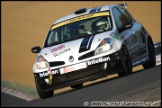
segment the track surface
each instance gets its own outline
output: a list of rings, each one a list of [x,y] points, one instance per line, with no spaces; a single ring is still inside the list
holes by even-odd
[[[1,106],[5,107],[6,106],[11,106],[15,104],[26,102],[28,102],[26,100],[18,98],[14,96],[7,94],[3,92],[1,92]]]
[[[46,106],[58,107],[63,106],[84,106],[84,103],[87,102],[86,105],[89,105],[91,102],[96,101],[147,101],[151,102],[160,101],[161,104],[161,65],[150,69],[137,71],[130,75],[123,77],[117,77],[109,79],[86,86],[80,89],[66,91],[62,93],[57,94],[50,98],[46,99],[38,99],[27,102],[13,104],[12,106],[41,106],[39,107]]]

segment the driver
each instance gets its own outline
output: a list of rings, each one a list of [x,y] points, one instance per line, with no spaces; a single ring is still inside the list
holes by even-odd
[[[109,29],[108,28],[108,27],[106,19],[100,19],[96,24],[96,26],[97,32],[101,32]]]

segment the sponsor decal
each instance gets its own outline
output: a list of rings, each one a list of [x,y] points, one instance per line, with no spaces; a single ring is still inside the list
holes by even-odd
[[[132,25],[128,24],[130,25],[126,25],[126,28],[130,27]]]
[[[56,47],[51,49],[51,53],[53,53],[66,47],[64,45],[60,45]]]
[[[85,37],[82,41],[81,45],[80,46],[79,53],[89,50],[91,47],[92,42],[94,38],[94,36],[88,36],[90,37]]]
[[[68,51],[70,51],[70,48],[63,50],[57,53],[53,53],[54,57],[56,57]]]
[[[64,74],[67,73],[81,69],[86,68],[87,68],[86,62],[81,63],[70,66],[66,67],[60,69],[60,74]]]
[[[91,65],[103,62],[108,61],[110,61],[110,57],[103,57],[105,58],[100,58],[88,61],[87,64],[90,65]]]
[[[119,40],[118,36],[115,34],[114,34],[113,38]]]
[[[47,70],[49,71],[39,73],[40,78],[41,77],[45,77],[50,75],[51,73],[51,75],[58,74],[60,72],[57,70],[52,70],[54,71]]]
[[[51,27],[51,31],[52,30],[61,26],[75,22],[80,21],[86,19],[100,16],[104,16],[109,15],[109,12],[102,12],[98,13],[88,14],[76,17],[62,22],[54,25]],[[99,8],[98,10],[100,10]]]
[[[80,16],[69,20],[69,23],[75,22],[81,20],[90,18],[95,14],[87,14],[89,15]]]
[[[117,58],[119,61],[120,58],[118,53],[115,53],[116,60]]]

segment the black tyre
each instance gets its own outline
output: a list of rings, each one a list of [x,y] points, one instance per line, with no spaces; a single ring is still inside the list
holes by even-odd
[[[119,77],[121,77],[132,73],[132,64],[130,56],[128,51],[126,47],[124,46],[123,46],[120,53],[121,55],[122,63],[123,67],[123,71],[119,73],[118,74]]]
[[[83,87],[83,83],[75,85],[73,85],[70,87],[74,89],[78,89],[82,87]]]
[[[144,69],[149,69],[147,68],[155,67],[156,66],[156,62],[155,51],[154,45],[151,39],[149,37],[148,41],[148,45],[149,57],[149,62],[148,62],[144,64],[143,65]]]
[[[44,92],[40,89],[38,85],[36,83],[36,88],[39,96],[41,97],[39,98],[45,99],[53,96],[54,92],[53,94],[54,90],[48,92]]]

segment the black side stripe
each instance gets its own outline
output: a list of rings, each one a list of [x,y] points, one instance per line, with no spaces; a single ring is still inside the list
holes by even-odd
[[[92,8],[89,13],[93,13],[96,12],[97,8]]]
[[[102,7],[99,7],[97,11],[98,13],[100,11]]]
[[[92,42],[94,38],[94,36],[88,36],[90,37],[85,37],[82,41],[81,45],[80,46],[79,53],[89,50],[91,47]]]
[[[90,42],[89,41],[87,49],[89,50],[91,47],[91,46],[94,36],[92,36]]]
[[[95,7],[97,8],[92,8],[89,13],[98,12],[100,11],[102,7]]]

